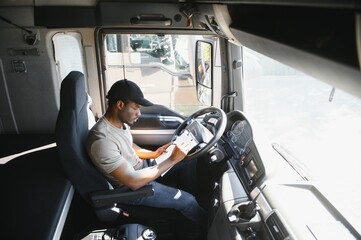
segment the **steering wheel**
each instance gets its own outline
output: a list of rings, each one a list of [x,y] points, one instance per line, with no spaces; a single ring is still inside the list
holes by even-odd
[[[182,133],[186,129],[194,135],[198,142],[198,143],[187,155],[185,159],[196,158],[202,155],[208,151],[211,147],[215,145],[217,141],[221,138],[225,130],[227,122],[227,118],[225,113],[222,109],[215,107],[207,107],[197,111],[191,115],[177,128],[172,137],[172,141],[176,140]],[[207,114],[203,119],[202,123],[196,120],[199,116],[205,115],[203,114]]]

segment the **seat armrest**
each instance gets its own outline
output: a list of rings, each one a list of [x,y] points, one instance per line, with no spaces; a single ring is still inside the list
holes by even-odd
[[[132,190],[130,189],[125,187],[121,188],[113,189],[98,191],[91,193],[90,199],[94,207],[99,208],[120,203],[124,203],[130,200],[136,199],[140,198],[154,195],[154,191],[152,185],[146,185],[136,190]]]

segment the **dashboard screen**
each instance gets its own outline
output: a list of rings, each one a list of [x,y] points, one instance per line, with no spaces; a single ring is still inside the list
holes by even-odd
[[[240,155],[244,154],[244,152],[251,142],[252,140],[252,134],[251,129],[248,123],[244,120],[239,120],[235,122],[234,122],[231,128],[227,133],[227,135],[230,140],[234,145],[235,146],[233,146]]]

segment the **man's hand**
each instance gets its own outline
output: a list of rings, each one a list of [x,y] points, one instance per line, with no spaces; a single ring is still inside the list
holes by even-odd
[[[172,144],[170,143],[169,143],[165,145],[161,147],[160,147],[155,151],[154,152],[154,157],[151,158],[156,158],[160,156],[162,154],[167,151],[167,148]]]
[[[171,155],[169,159],[175,164],[183,160],[187,154],[188,150],[187,151],[187,147],[185,143],[183,143],[175,146]]]
[[[159,147],[156,151],[152,151],[145,149],[143,149],[138,146],[134,144],[133,145],[134,150],[135,150],[138,157],[142,159],[150,159],[159,157],[162,153],[166,152],[166,150],[170,145],[170,143],[169,143],[161,147]]]

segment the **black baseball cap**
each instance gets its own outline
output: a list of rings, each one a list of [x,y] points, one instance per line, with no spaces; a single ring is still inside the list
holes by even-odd
[[[154,104],[153,103],[146,99],[144,97],[143,93],[137,84],[129,80],[125,79],[121,80],[119,80],[112,85],[106,97],[109,101],[113,103],[119,100],[125,101],[128,100],[132,101],[142,106],[151,106]]]

